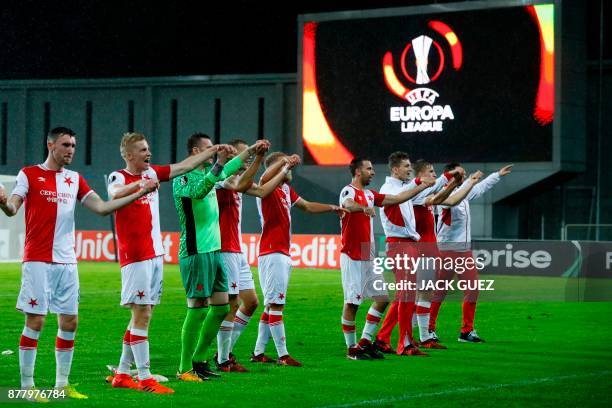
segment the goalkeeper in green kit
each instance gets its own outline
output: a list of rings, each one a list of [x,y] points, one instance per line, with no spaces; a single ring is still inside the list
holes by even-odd
[[[214,187],[215,183],[235,174],[250,157],[259,151],[266,151],[269,147],[269,141],[260,140],[238,155],[227,162],[228,157],[236,153],[235,149],[228,145],[220,145],[217,152],[217,163],[207,162],[200,167],[173,180],[173,196],[181,227],[179,255],[180,271],[187,298],[187,312],[181,334],[181,357],[177,378],[182,381],[191,382],[200,382],[219,375],[211,370],[208,361],[208,349],[229,309],[227,274],[222,263],[220,255],[221,245],[219,223],[219,211]],[[206,134],[197,133],[188,138],[187,147],[190,155],[194,155],[213,147],[212,142]]]

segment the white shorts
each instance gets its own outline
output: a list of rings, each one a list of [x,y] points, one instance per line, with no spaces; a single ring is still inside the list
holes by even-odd
[[[291,269],[291,260],[289,256],[279,253],[273,253],[258,257],[260,285],[262,289],[264,300],[264,305],[267,306],[270,304],[285,304],[287,290]]]
[[[418,268],[416,272],[417,291],[433,291],[436,279],[436,270],[434,260],[434,258],[422,258],[423,266]]]
[[[254,289],[254,282],[252,273],[246,257],[243,253],[227,252],[221,252],[221,258],[225,268],[224,268],[227,273],[228,287],[228,293],[231,295],[237,295],[241,291],[249,289]]]
[[[79,282],[77,264],[63,264],[39,262],[23,262],[22,267],[22,282],[16,308],[25,313],[41,315],[45,315],[49,312],[56,314],[77,315],[79,302]]]
[[[138,304],[143,304],[156,305],[160,303],[163,285],[163,257],[159,256],[145,261],[136,262],[126,265],[121,268],[122,289],[121,292],[121,305]]]
[[[388,297],[388,293],[385,288],[383,275],[374,273],[372,261],[364,261],[354,260],[344,253],[341,253],[340,260],[342,284],[344,295],[344,302],[347,303],[359,305],[366,299],[376,297]]]

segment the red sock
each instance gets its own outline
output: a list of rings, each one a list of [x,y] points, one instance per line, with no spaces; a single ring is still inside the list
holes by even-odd
[[[429,330],[434,331],[436,330],[436,323],[439,311],[441,306],[441,302],[431,301],[430,311]]]
[[[414,344],[412,332],[412,316],[414,312],[415,307],[415,303],[411,301],[405,302],[399,302],[398,307],[399,335],[397,351],[398,356],[403,353],[406,343],[406,338],[410,344]]]
[[[390,343],[391,334],[398,321],[398,301],[393,301],[389,307],[386,315],[384,319],[381,327],[378,332],[377,339],[381,341],[386,343]]]
[[[37,349],[37,345],[38,341],[37,339],[30,338],[24,335],[22,335],[20,339],[19,348],[22,350],[26,350]]]
[[[470,302],[464,301],[462,307],[462,324],[461,333],[469,333],[474,329],[473,325],[476,307],[476,302]]]

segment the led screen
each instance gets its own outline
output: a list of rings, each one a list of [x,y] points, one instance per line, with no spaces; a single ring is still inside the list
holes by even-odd
[[[366,156],[376,163],[384,163],[391,152],[401,150],[408,152],[413,159],[422,158],[435,162],[539,162],[552,160],[552,127],[554,111],[554,5],[543,5],[324,21],[304,21],[302,40],[302,135],[307,163],[323,165],[345,165],[355,156]]]

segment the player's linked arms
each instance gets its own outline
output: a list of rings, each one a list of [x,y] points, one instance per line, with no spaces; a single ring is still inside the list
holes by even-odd
[[[345,215],[349,213],[349,211],[345,208],[335,205],[330,205],[331,209],[331,211],[335,212],[339,217],[341,219],[343,219]]]
[[[297,154],[293,154],[293,155],[285,157],[277,161],[265,170],[264,174],[260,177],[260,185],[263,185],[267,183],[280,171],[285,173],[285,174],[293,168],[301,163],[301,158]]]
[[[139,182],[139,186],[141,195],[145,195],[150,193],[153,192],[158,189],[160,185],[159,181],[150,179],[145,179],[147,180],[142,180]]]
[[[110,190],[110,199],[112,200],[122,198],[139,191],[140,187],[140,181],[135,181],[131,183],[126,185],[115,185],[111,186]],[[110,182],[114,181],[115,176],[113,175],[111,178]]]
[[[436,178],[432,176],[428,175],[426,176],[420,177],[421,184],[418,186],[424,185],[424,188],[430,187],[434,185],[436,181]]]
[[[1,182],[0,184],[0,208],[6,215],[10,217],[15,215],[23,203],[23,199],[17,195],[13,195],[9,200],[8,194]]]
[[[362,212],[371,217],[375,217],[376,215],[375,209],[372,207],[366,207],[361,205],[356,202],[351,198],[347,198],[343,203],[343,207],[346,211],[348,213],[358,212]]]
[[[267,182],[259,185],[254,183],[252,185],[245,193],[249,195],[257,197],[264,198],[270,194],[278,186],[284,181],[287,175],[291,168],[287,160],[287,162],[278,173]]]
[[[363,212],[367,215],[374,218],[375,216],[376,218],[376,212],[374,207],[364,207]]]
[[[264,139],[258,142],[262,142],[260,143],[256,143],[255,148],[255,154],[259,156],[263,156],[268,152],[271,145],[271,144],[268,140]]]

